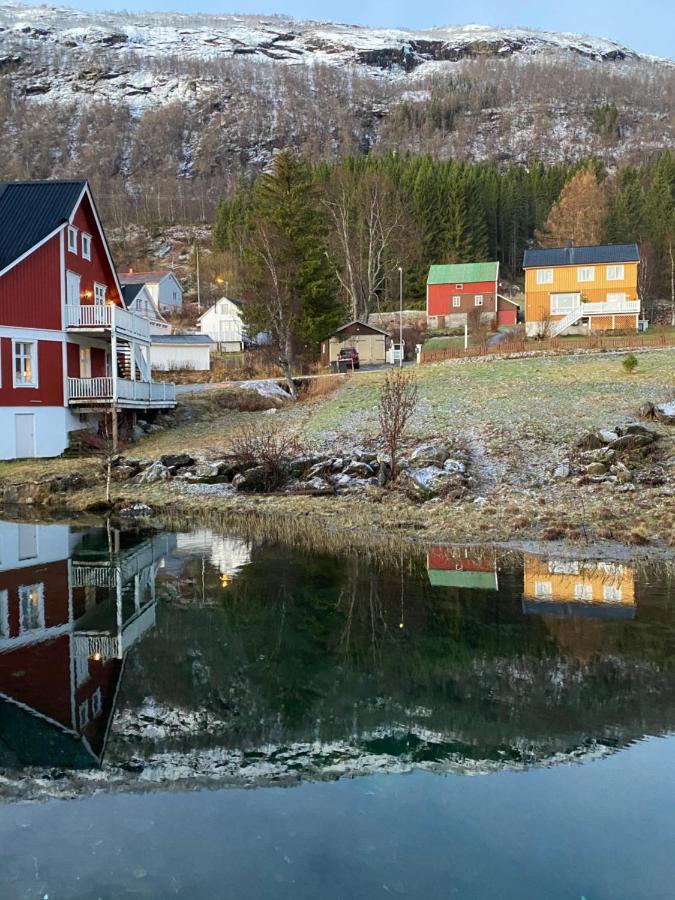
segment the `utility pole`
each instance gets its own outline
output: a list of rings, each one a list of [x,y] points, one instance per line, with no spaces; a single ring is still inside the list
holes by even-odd
[[[197,299],[198,311],[201,312],[201,302],[200,279],[199,256],[199,246],[198,241],[195,240],[196,273],[197,285]]]
[[[400,359],[400,367],[403,368],[403,270],[401,266],[398,267],[399,275],[399,299],[400,303],[399,316],[399,343],[400,347],[399,351]]]

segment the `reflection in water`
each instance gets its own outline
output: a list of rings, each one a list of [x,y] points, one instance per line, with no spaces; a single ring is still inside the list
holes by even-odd
[[[635,589],[635,569],[630,565],[600,561],[585,561],[539,557],[531,554],[524,554],[524,611],[562,617],[633,618],[636,610]]]
[[[671,674],[675,614],[668,572],[638,574],[629,565],[514,556],[498,558],[492,550],[431,547],[425,560],[400,558],[383,563],[300,551],[262,541],[249,542],[208,532],[160,536],[110,530],[4,524],[0,570],[0,765],[89,766],[105,757],[113,767],[140,758],[145,783],[199,777],[244,780],[332,777],[350,772],[393,771],[413,767],[447,771],[483,771],[598,755],[647,734],[668,732],[675,720],[675,688]],[[588,611],[611,610],[612,618],[587,617]]]
[[[205,532],[178,536],[0,523],[0,897],[222,896],[251,897],[371,897],[390,892],[409,897],[598,898],[671,897],[673,880],[673,740],[651,740],[675,727],[675,583],[669,566],[633,567],[439,548],[422,557],[378,561],[307,552],[257,540],[250,543]],[[299,784],[299,790],[196,790],[202,788]],[[628,610],[631,617],[588,617],[598,609]],[[490,778],[435,777],[427,773],[493,773]],[[560,768],[555,764],[597,760],[596,764]]]
[[[435,586],[442,586],[497,590],[498,584],[496,557],[494,551],[471,548],[454,549],[442,546],[433,546],[428,550],[427,567],[430,583]]]
[[[101,761],[127,652],[155,622],[155,575],[160,560],[172,543],[169,535],[144,538],[110,529],[95,529],[80,533],[65,525],[0,523],[0,765],[60,765],[77,768]]]

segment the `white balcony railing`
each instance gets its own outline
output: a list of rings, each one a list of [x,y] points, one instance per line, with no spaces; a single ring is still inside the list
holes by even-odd
[[[68,400],[105,400],[113,398],[113,381],[112,377],[79,378],[72,378],[68,377]]]
[[[73,587],[95,586],[98,587],[113,587],[116,583],[116,570],[112,568],[102,565],[91,565],[76,563],[74,562],[72,566],[72,578],[71,583]]]
[[[162,403],[175,402],[175,383],[154,383],[121,379],[117,379],[117,398],[123,406],[124,401],[152,403]],[[95,378],[68,378],[68,400],[75,401],[110,402],[114,399],[114,382],[112,377],[99,377]]]
[[[148,320],[114,305],[82,304],[84,305],[68,304],[65,308],[64,316],[66,329],[78,329],[82,330],[93,329],[114,329],[124,336],[147,342],[150,338],[150,324]]]
[[[601,315],[634,314],[640,312],[640,299],[636,300],[613,300],[602,302],[584,302],[579,305],[578,310],[581,316],[590,315]]]

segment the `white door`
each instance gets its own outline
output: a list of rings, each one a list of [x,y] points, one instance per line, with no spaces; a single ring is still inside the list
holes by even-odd
[[[18,556],[20,560],[35,559],[37,556],[37,525],[33,524],[19,525],[18,530]]]
[[[16,454],[16,458],[27,458],[35,456],[35,418],[34,414],[15,414]]]
[[[80,347],[80,378],[91,378],[91,349],[86,347]]]
[[[66,293],[67,291],[66,301],[68,305],[80,305],[80,276],[71,272],[66,272]]]

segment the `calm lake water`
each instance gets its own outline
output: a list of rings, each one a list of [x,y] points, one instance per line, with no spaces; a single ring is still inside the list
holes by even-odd
[[[416,557],[381,561],[323,554],[203,531],[188,534],[8,522],[0,523],[0,898],[188,897],[271,898],[469,897],[484,898],[672,898],[675,894],[675,578],[668,564],[632,564],[536,554],[497,556],[491,549],[431,547]]]

